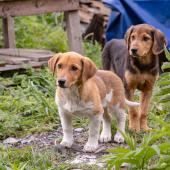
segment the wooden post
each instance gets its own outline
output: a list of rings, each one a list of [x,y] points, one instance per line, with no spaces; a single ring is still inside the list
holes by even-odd
[[[15,45],[15,38],[14,25],[14,21],[13,17],[9,16],[5,17],[2,19],[3,30],[4,44],[5,49],[6,48],[13,48],[17,47]]]
[[[83,46],[81,33],[80,26],[80,18],[77,10],[73,11],[65,12],[66,24],[66,26],[68,38],[70,49],[71,50],[77,52],[81,54],[83,54]]]

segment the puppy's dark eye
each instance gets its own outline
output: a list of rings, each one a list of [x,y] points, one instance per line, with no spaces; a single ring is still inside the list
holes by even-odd
[[[131,40],[134,40],[135,38],[135,36],[133,34],[131,37]]]
[[[147,41],[151,38],[148,37],[143,37],[143,41]]]
[[[71,69],[73,71],[77,71],[79,69],[75,66],[72,66]]]
[[[57,67],[59,69],[61,69],[62,68],[62,64],[58,64]]]

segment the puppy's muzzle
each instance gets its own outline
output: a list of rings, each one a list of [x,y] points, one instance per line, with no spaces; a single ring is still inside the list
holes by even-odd
[[[136,48],[132,48],[131,51],[131,55],[136,56],[137,56],[137,53],[138,49]]]
[[[62,88],[65,88],[66,79],[59,79],[58,82],[58,86]]]

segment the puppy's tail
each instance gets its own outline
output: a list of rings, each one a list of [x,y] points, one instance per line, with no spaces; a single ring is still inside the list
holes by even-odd
[[[140,103],[136,102],[128,101],[130,100],[125,99],[125,103],[129,106],[133,106],[136,107],[140,105]]]

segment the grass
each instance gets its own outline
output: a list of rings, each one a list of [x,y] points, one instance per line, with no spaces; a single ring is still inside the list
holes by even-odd
[[[20,136],[24,135],[28,133],[32,133],[40,131],[46,131],[51,130],[58,125],[59,121],[56,115],[57,111],[57,108],[54,102],[54,94],[55,90],[54,81],[52,76],[47,69],[43,69],[35,72],[32,68],[31,70],[27,70],[27,74],[14,74],[12,78],[5,78],[1,77],[1,81],[0,92],[1,93],[0,100],[0,119],[1,123],[0,128],[0,138],[3,139],[9,136]]]
[[[63,15],[58,15],[60,14],[52,13],[54,14],[41,15],[37,17],[38,16],[33,16],[19,17],[15,18],[15,22],[16,28],[15,26],[16,38],[16,43],[17,47],[22,48],[30,48],[45,49],[49,49],[53,51],[67,51],[68,49],[66,32],[63,30],[62,25]]]
[[[97,170],[97,167],[94,165],[89,165],[84,166],[83,164],[77,165],[72,165],[62,160],[70,159],[70,155],[66,156],[67,155],[61,155],[61,153],[56,152],[54,148],[45,148],[40,150],[39,148],[33,147],[25,147],[20,149],[14,148],[9,148],[7,149],[3,147],[5,146],[0,146],[0,153],[1,151],[0,158],[0,169],[3,170],[67,170],[79,168],[95,170]]]

